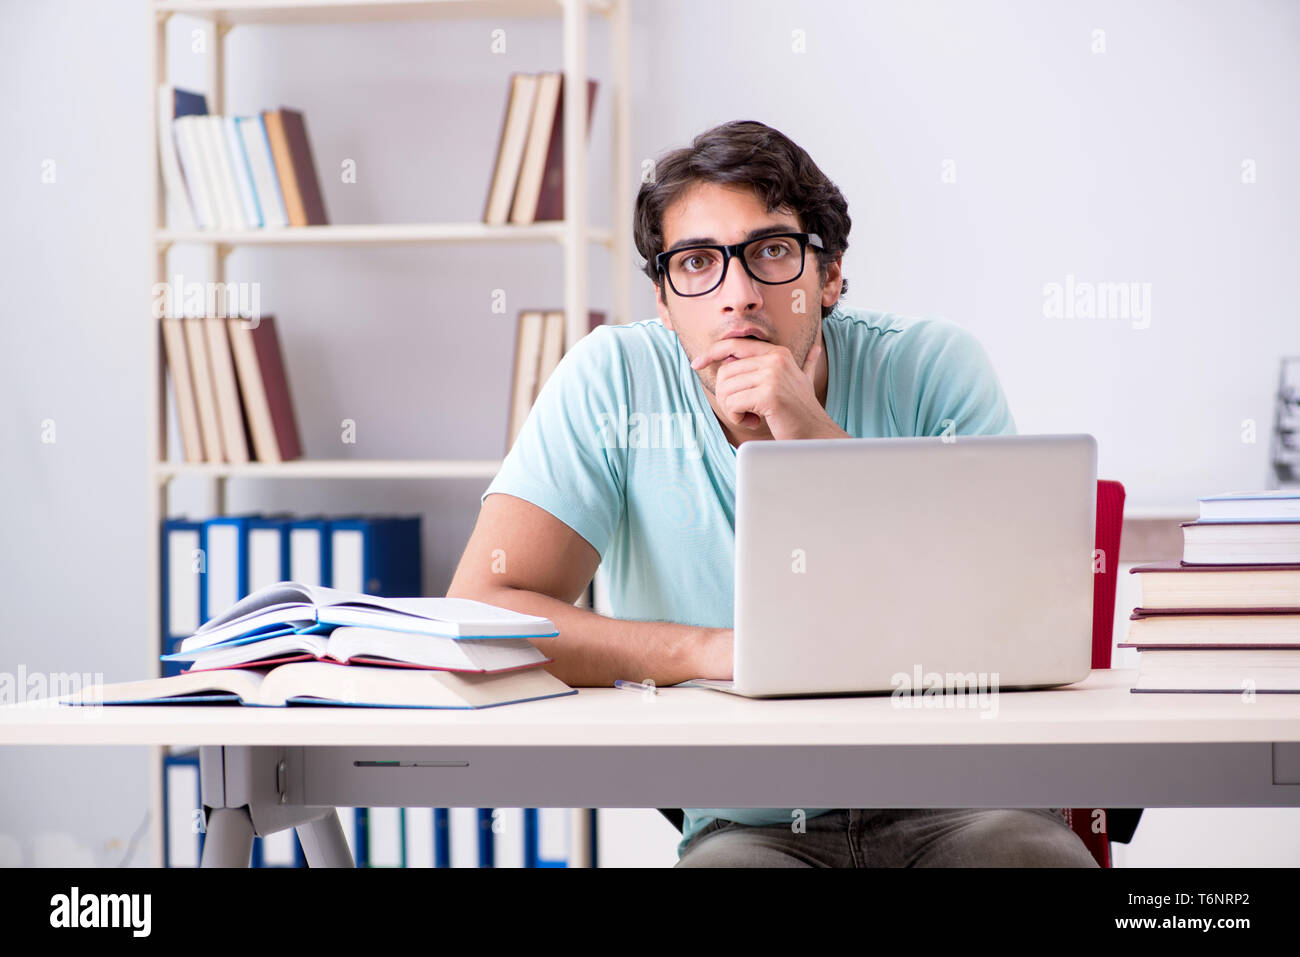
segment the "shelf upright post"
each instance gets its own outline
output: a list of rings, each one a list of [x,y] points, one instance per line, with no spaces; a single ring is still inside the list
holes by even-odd
[[[170,13],[154,12],[154,53],[148,73],[151,161],[148,167],[153,176],[152,188],[145,190],[149,200],[150,245],[152,281],[148,285],[145,299],[147,338],[145,345],[149,379],[155,391],[149,406],[154,422],[147,432],[147,484],[145,569],[150,578],[145,593],[151,597],[144,617],[149,651],[145,674],[155,678],[161,674],[156,641],[162,633],[161,606],[161,558],[160,541],[162,522],[168,511],[168,481],[158,473],[158,464],[167,457],[166,412],[166,372],[160,357],[161,324],[154,316],[153,289],[157,282],[166,282],[169,244],[157,243],[157,231],[165,226],[166,210],[160,167],[159,117],[159,86],[166,80],[167,28]],[[153,745],[148,748],[147,760],[149,767],[148,789],[150,865],[154,867],[164,866],[163,775],[164,746]]]
[[[625,323],[631,321],[631,285],[632,281],[631,240],[633,199],[631,182],[632,160],[630,142],[630,113],[628,0],[612,0],[609,19],[611,63],[614,87],[612,101],[612,149],[613,161],[611,217],[613,273],[611,287],[612,323]]]
[[[566,319],[565,350],[571,349],[587,331],[588,271],[587,226],[588,217],[586,135],[587,119],[587,0],[563,0],[564,79],[563,110],[564,164],[564,287]]]

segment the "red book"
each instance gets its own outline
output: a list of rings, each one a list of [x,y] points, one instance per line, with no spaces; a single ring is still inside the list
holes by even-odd
[[[302,457],[302,448],[283,359],[273,318],[264,316],[259,320],[247,320],[233,317],[228,319],[232,353],[234,357],[244,407],[257,462],[278,462]]]

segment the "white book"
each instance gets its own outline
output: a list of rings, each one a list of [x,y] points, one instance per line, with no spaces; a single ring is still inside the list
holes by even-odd
[[[219,227],[215,204],[214,186],[209,179],[200,138],[199,125],[200,115],[187,115],[175,119],[172,123],[180,163],[184,173],[186,186],[193,205],[198,227],[202,229],[214,229]]]
[[[228,143],[226,143],[224,117],[212,114],[201,117],[210,164],[215,173],[219,205],[226,228],[236,230],[245,229],[246,225],[237,193]]]
[[[236,128],[248,163],[254,191],[264,227],[271,228],[287,227],[288,220],[269,142],[262,117],[257,116],[235,117]]]
[[[385,629],[457,638],[522,638],[553,637],[559,634],[552,622],[544,617],[525,614],[464,598],[440,597],[385,597],[293,582],[282,582],[256,591],[230,605],[225,611],[212,617],[191,636],[183,640],[178,651],[187,652],[246,635],[250,631],[263,625],[291,621],[318,622],[339,625],[365,625]],[[211,557],[213,531],[209,531],[209,549]],[[210,602],[209,609],[223,606]],[[214,570],[209,562],[209,578]]]
[[[173,86],[161,84],[158,91],[157,121],[160,165],[170,210],[175,218],[164,219],[173,229],[192,230],[196,228],[197,211],[193,204],[192,192],[187,189],[185,177],[180,164],[174,125],[175,94]]]
[[[1199,498],[1200,512],[1200,521],[1239,521],[1300,520],[1300,490],[1294,489],[1231,492]]]
[[[236,124],[236,118],[232,116],[223,116],[225,131],[225,141],[229,149],[230,159],[241,205],[241,209],[246,223],[251,228],[260,228],[263,224],[258,202],[253,189],[250,168]]]

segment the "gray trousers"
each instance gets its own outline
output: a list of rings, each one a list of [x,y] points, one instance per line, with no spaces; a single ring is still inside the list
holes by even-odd
[[[806,819],[806,832],[796,832],[792,825],[750,826],[717,818],[694,836],[681,855],[676,867],[1098,867],[1096,860],[1067,824],[1062,809],[839,809]]]

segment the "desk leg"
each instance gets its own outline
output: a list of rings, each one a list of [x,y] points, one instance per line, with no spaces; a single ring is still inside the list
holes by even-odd
[[[226,867],[249,867],[254,834],[252,822],[247,809],[218,807],[211,810],[207,821],[201,867],[205,868]]]
[[[331,808],[323,817],[297,826],[295,829],[308,863],[308,867],[354,867],[355,863],[345,837],[336,809]]]

